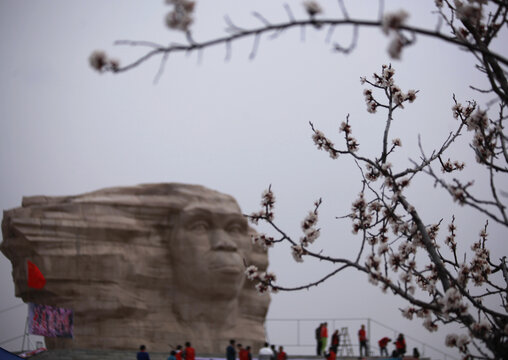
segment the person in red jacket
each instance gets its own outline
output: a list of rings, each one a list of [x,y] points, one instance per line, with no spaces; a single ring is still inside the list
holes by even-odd
[[[359,344],[359,355],[360,357],[364,356],[368,356],[367,338],[366,336],[365,327],[362,323],[361,328],[358,332]],[[363,349],[363,353],[362,351]]]
[[[286,352],[284,352],[283,346],[279,346],[279,349],[277,353],[277,360],[287,360],[287,356]]]
[[[249,360],[249,353],[247,349],[242,346],[242,344],[238,344],[237,347],[238,352],[238,356],[239,360]]]
[[[181,345],[177,345],[176,350],[175,349],[176,353],[175,356],[177,360],[181,360],[183,359],[182,354],[183,356],[182,351],[182,347]]]
[[[329,352],[325,354],[327,360],[336,360],[336,354],[332,346],[331,348],[330,346],[329,351]]]
[[[183,354],[183,358],[186,360],[195,360],[195,349],[192,347],[191,346],[190,342],[186,342],[185,345],[184,353]]]
[[[389,356],[387,348],[387,344],[392,340],[386,336],[384,337],[378,341],[379,346],[380,350],[380,356],[384,356],[383,355],[387,357]]]
[[[403,357],[406,351],[406,345],[404,337],[404,335],[400,333],[396,341],[395,342],[395,346],[399,357]]]
[[[328,334],[327,328],[327,324],[328,323],[324,322],[321,328],[321,340],[322,352],[325,353],[326,349]]]

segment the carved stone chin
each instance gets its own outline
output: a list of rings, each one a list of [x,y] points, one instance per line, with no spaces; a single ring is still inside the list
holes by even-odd
[[[200,186],[171,183],[110,188],[76,196],[60,197],[37,196],[24,198],[21,207],[5,211],[2,224],[3,240],[0,249],[12,263],[16,295],[24,301],[74,309],[74,339],[46,338],[48,348],[89,348],[134,349],[142,343],[154,351],[168,351],[170,346],[190,341],[199,353],[222,353],[231,338],[258,349],[265,340],[264,322],[270,300],[269,295],[258,296],[251,281],[245,281],[244,263],[256,265],[262,272],[268,265],[267,252],[251,244],[250,235],[252,231],[233,197]],[[34,261],[48,282],[42,290],[27,288],[26,260]]]

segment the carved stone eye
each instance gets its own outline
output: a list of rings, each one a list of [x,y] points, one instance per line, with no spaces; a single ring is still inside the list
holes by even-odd
[[[195,221],[191,223],[187,226],[187,229],[194,232],[204,232],[208,231],[210,227],[208,223],[209,222],[207,222],[203,220],[198,220],[200,221]]]
[[[226,231],[233,234],[239,234],[244,233],[245,227],[240,223],[231,223],[233,224],[229,224],[226,228]]]

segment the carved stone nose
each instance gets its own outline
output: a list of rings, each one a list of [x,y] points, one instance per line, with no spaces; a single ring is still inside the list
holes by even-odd
[[[211,236],[212,244],[212,249],[216,250],[229,251],[235,251],[237,250],[237,246],[234,240],[230,237],[228,233],[221,229],[218,229],[213,231]]]

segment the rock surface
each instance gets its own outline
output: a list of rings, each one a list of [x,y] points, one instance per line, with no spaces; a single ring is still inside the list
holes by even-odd
[[[244,263],[256,265],[262,271],[268,266],[267,252],[250,242],[250,229],[233,197],[200,186],[171,183],[109,188],[77,196],[57,197],[36,196],[23,198],[22,207],[5,211],[2,224],[3,240],[1,250],[12,263],[16,294],[24,301],[74,309],[74,339],[46,338],[48,349],[137,349],[141,343],[154,351],[168,351],[171,347],[189,340],[199,353],[223,353],[231,337],[257,351],[265,339],[264,322],[270,300],[269,295],[258,295],[250,281],[245,281]],[[48,281],[42,290],[27,288],[26,260],[36,264]]]

